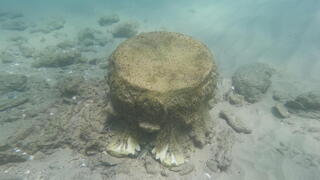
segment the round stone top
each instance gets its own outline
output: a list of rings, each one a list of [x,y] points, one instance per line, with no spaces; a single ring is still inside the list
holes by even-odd
[[[213,68],[215,68],[212,55],[206,46],[200,42],[182,34],[170,32],[151,32],[147,33],[143,33],[127,40],[120,44],[111,57],[114,69],[118,76],[134,86],[152,91],[163,92],[199,86],[202,82],[206,80]]]

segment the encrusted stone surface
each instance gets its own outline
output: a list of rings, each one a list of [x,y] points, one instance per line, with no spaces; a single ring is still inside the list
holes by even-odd
[[[122,125],[121,133],[117,134],[116,140],[108,146],[108,152],[112,154],[123,155],[136,155],[136,150],[140,149],[139,144],[144,143],[143,134],[152,132],[156,132],[154,139],[148,139],[154,146],[153,152],[156,159],[158,159],[165,165],[170,166],[181,165],[184,161],[184,156],[182,152],[182,146],[189,131],[194,134],[195,140],[201,143],[205,142],[205,134],[208,130],[206,124],[208,109],[208,102],[214,95],[217,78],[217,72],[212,55],[206,46],[200,42],[189,37],[178,33],[164,32],[151,32],[149,33],[143,33],[127,40],[120,44],[110,57],[110,70],[108,78],[108,82],[110,87],[110,95],[112,104],[118,115],[116,121]]]
[[[253,64],[245,65],[237,69],[232,78],[232,83],[236,92],[239,94],[244,96],[245,100],[249,102],[250,103],[254,103],[258,101],[262,98],[263,94],[266,93],[269,88],[271,84],[271,80],[270,79],[274,71],[272,68],[265,64],[261,63],[255,63]]]

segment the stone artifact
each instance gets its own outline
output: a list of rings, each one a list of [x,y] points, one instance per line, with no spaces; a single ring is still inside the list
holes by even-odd
[[[206,133],[208,133],[209,108],[208,101],[214,97],[218,74],[212,55],[206,46],[200,42],[182,34],[169,32],[152,32],[148,33],[144,33],[122,42],[109,58],[109,67],[108,82],[110,89],[110,97],[112,106],[114,110],[114,121],[116,125],[113,129],[115,135],[107,146],[107,152],[112,155],[118,157],[129,156],[136,156],[138,152],[147,144],[151,145],[153,154],[163,165],[170,166],[177,166],[183,164],[185,161],[183,144],[187,143],[187,139],[188,135],[192,134],[194,143],[201,147],[206,143]]]

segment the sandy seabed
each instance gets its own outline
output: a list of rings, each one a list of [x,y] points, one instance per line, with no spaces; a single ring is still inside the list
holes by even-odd
[[[125,158],[121,160],[121,165],[100,168],[93,168],[86,156],[66,148],[57,149],[49,155],[37,153],[24,162],[20,163],[11,163],[0,166],[0,179],[24,179],[28,180],[47,179],[53,180],[68,179],[193,179],[244,180],[318,180],[320,176],[320,120],[301,117],[293,114],[288,118],[282,119],[272,114],[272,107],[277,103],[272,99],[273,91],[282,90],[295,95],[310,90],[315,90],[319,88],[319,83],[310,66],[310,72],[307,77],[300,76],[301,72],[293,70],[301,64],[306,69],[305,64],[293,59],[291,63],[281,63],[274,61],[269,62],[265,60],[272,57],[264,58],[252,52],[249,56],[254,61],[263,61],[276,68],[277,72],[272,79],[272,84],[267,92],[259,102],[252,104],[245,103],[240,106],[235,106],[226,101],[219,101],[210,112],[211,118],[224,127],[231,129],[225,121],[219,117],[219,111],[224,110],[232,111],[238,117],[252,130],[252,134],[244,134],[233,132],[235,140],[232,150],[232,163],[225,171],[217,173],[207,168],[205,163],[211,156],[211,145],[209,144],[193,153],[189,163],[194,165],[192,170],[184,175],[170,171],[157,165],[159,169],[152,173],[148,173],[145,168],[144,162],[138,159]],[[81,74],[85,80],[96,79],[103,79],[106,70],[104,66],[109,55],[124,38],[113,38],[111,32],[116,25],[104,26],[99,26],[98,19],[103,14],[99,11],[91,16],[72,17],[69,13],[64,16],[60,15],[65,21],[64,27],[47,33],[39,32],[33,33],[29,32],[36,27],[41,27],[53,18],[58,18],[50,15],[39,20],[32,15],[25,14],[23,18],[28,25],[27,30],[19,31],[0,29],[0,50],[8,52],[15,57],[13,61],[0,64],[0,71],[15,74],[22,74],[28,77],[45,81],[51,88],[55,86],[61,77],[70,74]],[[230,60],[237,57],[238,50],[246,54],[250,54],[250,47],[262,39],[265,44],[269,43],[261,36],[253,34],[255,40],[245,48],[236,47],[247,44],[245,40],[241,43],[237,42],[227,50],[233,55],[226,55],[226,45],[218,47],[216,34],[223,35],[217,27],[212,32],[212,39],[202,34],[200,29],[195,28],[187,30],[181,26],[185,23],[176,23],[172,20],[168,21],[160,20],[158,24],[153,21],[157,18],[152,17],[151,20],[134,18],[123,12],[119,12],[120,22],[138,22],[138,32],[158,30],[181,31],[205,42],[213,52],[220,67],[221,81],[226,83],[224,89],[231,90],[231,75],[240,64],[249,63]],[[66,40],[76,40],[78,31],[88,27],[99,31],[104,35],[111,38],[104,46],[92,45],[81,54],[88,60],[99,59],[95,62],[68,66],[61,68],[31,67],[35,60],[34,56],[26,57],[21,54],[19,46],[23,45],[32,48],[34,53],[40,52],[47,46],[54,46]],[[30,127],[43,117],[55,114],[53,104],[58,96],[56,90],[46,94],[39,99],[52,99],[42,110],[34,110],[40,116],[32,115],[25,115],[23,106],[14,107],[13,113],[20,117],[13,121],[2,122],[5,112],[0,112],[0,144],[19,130]],[[203,23],[208,10],[201,11],[196,8],[187,8],[182,13],[191,20]],[[205,23],[204,31],[210,29],[210,23]],[[22,40],[18,41],[9,40],[18,37]],[[238,55],[239,59],[245,59],[244,55]],[[223,14],[223,8],[216,14]],[[226,27],[221,22],[217,26]],[[311,65],[317,66],[318,61]],[[225,42],[231,41],[225,38]],[[224,33],[228,37],[228,32]]]

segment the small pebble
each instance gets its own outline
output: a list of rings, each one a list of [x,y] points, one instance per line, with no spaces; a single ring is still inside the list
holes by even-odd
[[[209,178],[211,178],[211,175],[207,173],[204,174]]]
[[[31,154],[28,159],[29,160],[33,160],[34,158],[33,154],[32,156]]]
[[[88,166],[84,163],[81,163],[80,167],[86,167]]]
[[[14,148],[13,151],[17,153],[21,152],[21,150],[17,148]]]

